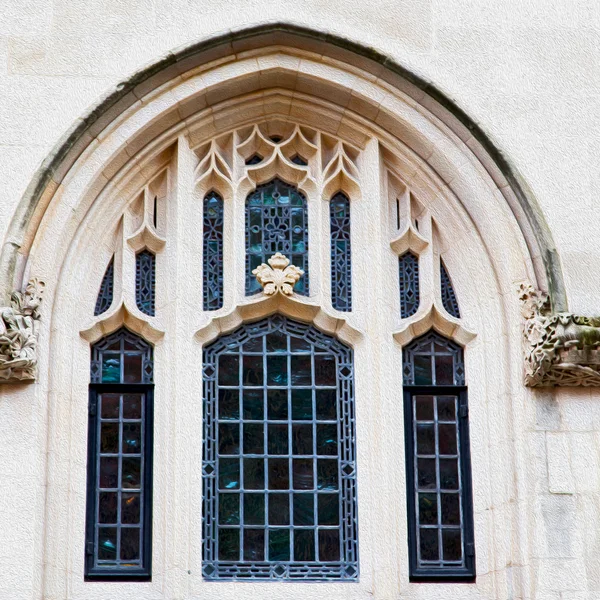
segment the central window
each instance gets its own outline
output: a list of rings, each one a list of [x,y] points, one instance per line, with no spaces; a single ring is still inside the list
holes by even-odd
[[[311,327],[276,315],[263,321],[245,326],[219,339],[204,350],[204,554],[203,571],[206,579],[355,580],[358,576],[352,351],[340,342]]]

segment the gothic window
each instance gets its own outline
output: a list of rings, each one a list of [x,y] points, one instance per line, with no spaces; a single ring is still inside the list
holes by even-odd
[[[308,231],[306,197],[293,186],[275,178],[271,183],[260,186],[247,197],[246,204],[246,294],[250,295],[260,291],[261,287],[252,274],[252,270],[269,259],[275,253],[280,252],[290,259],[292,264],[302,269],[305,274],[295,286],[295,292],[308,296],[309,285],[308,272]]]
[[[203,575],[208,580],[295,580],[299,581],[354,580],[358,577],[356,484],[353,383],[353,353],[347,346],[309,326],[275,315],[219,338],[204,350],[204,448]]]
[[[107,267],[101,283],[100,289],[97,298],[94,313],[95,317],[103,313],[109,309],[112,303],[113,299],[114,275],[114,256],[110,261]]]
[[[411,581],[472,581],[475,577],[473,522],[468,421],[467,392],[462,348],[433,331],[411,342],[404,350],[403,363],[407,489],[410,577]]]
[[[150,345],[124,328],[100,341],[92,347],[91,378],[89,403],[87,507],[85,577],[89,580],[149,580],[151,575],[152,463],[153,382],[153,351]]]
[[[335,195],[330,201],[331,265],[331,294],[333,307],[341,311],[350,311],[352,307],[351,266],[350,212],[350,202],[347,196],[340,192]]]
[[[203,304],[204,310],[217,310],[223,306],[223,200],[217,193],[211,192],[204,198],[203,237]]]
[[[399,281],[400,303],[401,318],[407,318],[415,314],[419,307],[420,300],[419,277],[419,258],[409,251],[399,257]]]
[[[147,249],[136,254],[136,303],[140,311],[150,316],[155,316],[155,255]]]
[[[443,261],[440,258],[440,278],[442,302],[445,309],[448,313],[456,318],[460,318],[460,313],[457,298],[448,273]]]

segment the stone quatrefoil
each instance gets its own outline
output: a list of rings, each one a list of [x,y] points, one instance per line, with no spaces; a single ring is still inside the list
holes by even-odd
[[[279,252],[268,259],[268,265],[264,263],[260,265],[252,271],[260,285],[263,287],[263,291],[266,295],[271,296],[280,293],[287,296],[293,295],[295,285],[304,273],[304,271],[298,267],[290,264],[290,260]]]

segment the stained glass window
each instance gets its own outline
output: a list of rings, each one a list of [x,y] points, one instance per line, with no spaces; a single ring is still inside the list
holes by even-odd
[[[250,295],[263,290],[251,271],[279,251],[283,254],[296,266],[302,269],[305,273],[295,286],[294,291],[303,295],[308,295],[309,286],[308,265],[308,239],[307,208],[305,196],[294,187],[276,178],[268,184],[262,185],[249,195],[246,201],[246,294]]]
[[[414,581],[472,581],[475,577],[472,498],[468,422],[467,390],[464,384],[464,364],[462,348],[434,332],[430,332],[405,347],[403,360],[408,509],[410,578]]]
[[[419,307],[420,298],[419,279],[419,262],[418,257],[408,251],[399,258],[399,278],[400,306],[401,318],[406,318],[411,316],[416,313]]]
[[[95,307],[94,314],[96,317],[109,309],[113,300],[114,276],[114,256],[109,262],[102,280]]]
[[[203,306],[204,310],[217,310],[223,306],[223,200],[217,193],[211,192],[204,198],[203,235]]]
[[[442,302],[445,309],[449,314],[457,318],[460,318],[460,313],[457,298],[448,273],[443,261],[440,260],[441,293]]]
[[[331,199],[330,206],[331,260],[331,291],[333,307],[341,311],[350,311],[352,307],[351,266],[350,208],[350,200],[342,193],[338,193]]]
[[[204,350],[204,447],[203,576],[210,580],[356,580],[358,576],[356,481],[352,351],[340,342],[308,326],[278,315],[246,326],[222,337]]]
[[[93,345],[92,352],[89,411],[88,473],[85,576],[89,580],[146,580],[150,578],[151,551],[152,473],[152,378],[153,368],[152,347],[124,328]]]
[[[147,249],[136,254],[136,302],[139,309],[144,313],[150,316],[155,316],[155,255]]]

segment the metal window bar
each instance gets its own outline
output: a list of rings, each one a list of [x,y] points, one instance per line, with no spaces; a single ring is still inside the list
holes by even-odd
[[[358,577],[352,351],[342,344],[309,326],[278,316],[244,327],[217,340],[204,352],[204,515],[203,574],[206,579],[330,580],[355,581]]]
[[[350,224],[350,202],[348,197],[340,192],[331,199],[330,206],[330,229],[331,237],[330,241],[331,251],[331,288],[332,306],[336,309],[342,311],[351,311],[352,307],[351,239]]]
[[[223,199],[215,192],[210,192],[204,199],[203,228],[203,307],[205,311],[218,310],[223,306],[223,236],[224,212]]]
[[[306,198],[297,188],[278,179],[275,179],[269,183],[259,186],[246,198],[246,295],[251,295],[261,291],[261,287],[252,274],[252,270],[269,259],[274,253],[281,252],[295,265],[304,270],[304,275],[295,286],[294,291],[302,295],[309,295],[308,232],[307,207]]]

